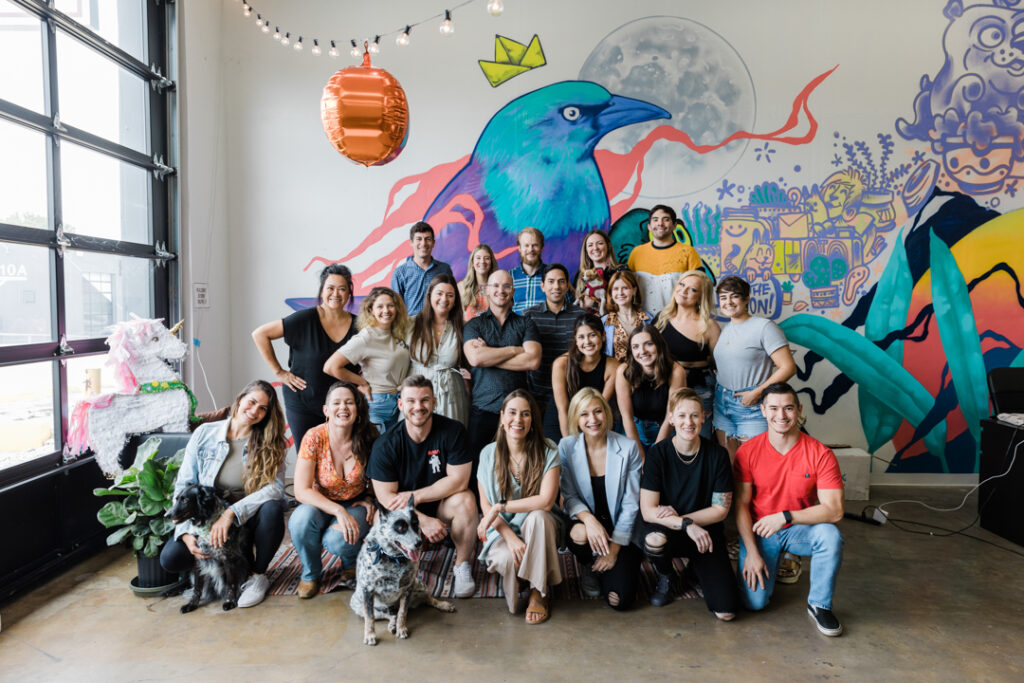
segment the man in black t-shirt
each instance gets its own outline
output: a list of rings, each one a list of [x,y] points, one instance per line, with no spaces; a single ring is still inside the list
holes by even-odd
[[[727,550],[722,524],[730,509],[733,492],[733,478],[728,452],[718,444],[699,436],[705,418],[702,401],[692,388],[682,388],[673,392],[669,399],[670,421],[675,430],[674,436],[654,444],[647,452],[641,484],[640,509],[644,522],[641,526],[644,550],[658,574],[657,586],[651,597],[651,603],[657,607],[668,603],[671,594],[672,557],[688,556],[702,587],[708,609],[723,621],[733,620],[739,604],[738,588]]]
[[[427,540],[437,544],[450,532],[456,548],[455,591],[457,597],[471,597],[476,589],[471,570],[471,561],[476,542],[476,527],[479,521],[475,499],[468,489],[473,459],[466,447],[466,430],[459,422],[434,413],[436,402],[432,383],[420,374],[405,379],[401,384],[398,405],[405,419],[375,441],[369,461],[367,473],[372,482],[375,497],[389,510],[405,508],[410,498],[414,500],[421,530]]]

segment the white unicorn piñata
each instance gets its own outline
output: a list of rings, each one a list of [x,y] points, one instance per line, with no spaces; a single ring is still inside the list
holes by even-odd
[[[91,397],[76,404],[72,414],[67,450],[69,456],[79,455],[89,449],[95,454],[97,463],[106,474],[116,476],[123,470],[118,459],[129,435],[161,429],[168,432],[187,432],[195,407],[195,397],[165,361],[182,360],[187,346],[175,336],[182,326],[183,320],[169,330],[159,320],[138,318],[132,314],[132,320],[115,325],[113,334],[105,341],[110,348],[105,364],[113,368],[118,388],[117,392]]]

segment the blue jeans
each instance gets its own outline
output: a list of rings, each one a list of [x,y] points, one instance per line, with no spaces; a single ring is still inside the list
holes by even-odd
[[[312,581],[318,579],[322,571],[321,548],[340,558],[344,569],[354,567],[363,539],[369,531],[365,507],[351,502],[342,503],[359,525],[359,538],[355,544],[348,544],[340,531],[330,528],[336,522],[336,518],[309,504],[301,504],[293,511],[288,524],[290,536],[303,566],[302,581]]]
[[[399,417],[399,413],[397,404],[398,394],[384,394],[372,393],[369,405],[369,416],[370,422],[378,426],[379,431],[382,434],[396,424]]]
[[[812,558],[810,572],[810,588],[808,596],[808,605],[831,610],[836,577],[842,561],[844,540],[835,524],[822,523],[811,525],[794,524],[779,530],[769,538],[755,537],[759,552],[767,567],[769,576],[763,589],[750,589],[743,579],[742,574],[747,552],[744,543],[740,543],[737,574],[739,579],[741,600],[746,608],[757,611],[766,607],[772,594],[780,560],[785,552]]]
[[[714,429],[724,432],[727,437],[742,439],[748,439],[767,431],[767,422],[762,413],[759,404],[752,406],[744,406],[740,400],[735,395],[735,391],[746,391],[755,387],[733,391],[718,384],[715,389],[713,415]]]
[[[693,387],[701,401],[704,409],[704,416],[705,420],[699,435],[711,441],[714,428],[713,420],[715,397],[717,384],[713,372],[707,372],[704,376],[704,384]]]
[[[652,420],[646,420],[635,417],[633,419],[638,433],[640,442],[645,450],[656,443],[658,434],[662,425],[662,421]]]

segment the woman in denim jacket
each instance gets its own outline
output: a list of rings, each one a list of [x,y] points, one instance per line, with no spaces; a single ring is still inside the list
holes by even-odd
[[[266,570],[284,535],[285,420],[274,388],[264,380],[255,380],[245,387],[232,404],[229,419],[202,425],[194,432],[188,444],[175,484],[175,500],[190,483],[213,487],[231,504],[208,529],[195,530],[188,522],[177,525],[173,539],[166,544],[161,554],[161,563],[166,571],[182,573],[190,571],[195,559],[204,557],[195,538],[197,534],[209,535],[209,542],[216,547],[223,544],[232,525],[246,525],[253,533],[255,552],[253,576],[243,585],[238,607],[252,607],[262,601],[269,586]]]

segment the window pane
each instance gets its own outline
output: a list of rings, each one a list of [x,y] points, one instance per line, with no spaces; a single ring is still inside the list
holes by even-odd
[[[81,400],[98,394],[113,393],[117,391],[117,386],[114,378],[113,369],[105,364],[107,358],[105,354],[78,357],[73,356],[67,359],[66,366],[69,400],[69,407],[73,410],[74,406]]]
[[[0,222],[46,229],[48,225],[46,166],[46,141],[44,135],[7,121],[0,119],[0,208]]]
[[[67,250],[65,254],[65,292],[67,327],[67,338],[72,339],[106,337],[110,332],[110,326],[117,322],[129,319],[129,312],[142,317],[152,317],[152,266],[150,260],[105,254]]]
[[[43,342],[52,340],[50,300],[50,250],[45,247],[29,246],[0,242],[0,346]]]
[[[43,73],[42,63],[43,47],[40,21],[6,0],[0,0],[0,65],[5,65],[0,70],[0,97],[41,113],[44,111]]]
[[[146,61],[144,43],[145,25],[144,0],[93,0],[86,2],[79,0],[57,0],[56,8],[77,22],[88,27],[96,33],[141,61]]]
[[[142,79],[122,69],[113,62],[59,30],[57,36],[57,53],[59,112],[61,121],[148,154],[147,115],[147,85]]]
[[[65,232],[143,243],[150,242],[149,199],[149,176],[146,170],[74,144],[62,144],[61,149],[61,163],[63,223]]]
[[[0,470],[20,464],[55,451],[53,427],[54,419],[53,377],[55,362],[47,361],[38,363],[0,367]]]

